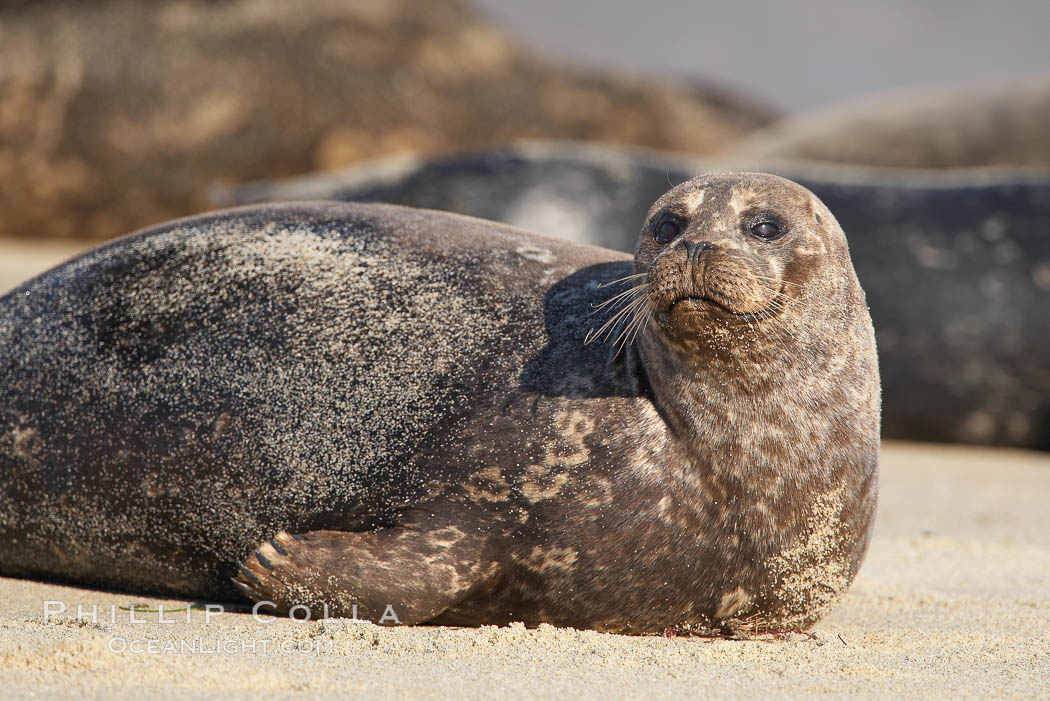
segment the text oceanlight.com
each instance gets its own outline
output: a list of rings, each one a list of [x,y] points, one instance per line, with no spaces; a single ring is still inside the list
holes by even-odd
[[[218,641],[200,638],[182,639],[133,638],[115,637],[110,639],[108,646],[109,651],[116,654],[209,654],[220,655],[253,654],[273,652],[305,654],[329,654],[333,652],[333,640],[290,640],[260,639],[252,640],[230,639]]]

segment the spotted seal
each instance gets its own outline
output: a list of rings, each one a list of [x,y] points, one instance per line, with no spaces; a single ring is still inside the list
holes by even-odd
[[[642,634],[677,625],[714,633],[805,628],[822,616],[853,579],[868,544],[875,507],[879,440],[879,387],[873,330],[842,231],[827,208],[804,188],[772,175],[713,173],[676,187],[657,201],[648,214],[634,256],[548,238],[464,216],[380,205],[322,203],[246,208],[180,221],[105,246],[22,286],[0,300],[0,572],[140,591],[226,599],[239,591],[284,611],[296,606],[377,620],[390,608],[399,623],[480,624],[524,621]]]

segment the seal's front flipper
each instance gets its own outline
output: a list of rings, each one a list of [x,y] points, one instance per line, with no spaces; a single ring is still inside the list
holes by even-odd
[[[488,550],[479,535],[470,536],[455,526],[432,530],[419,530],[404,525],[367,532],[314,531],[294,536],[282,531],[265,543],[242,565],[234,582],[241,591],[254,600],[270,602],[277,611],[288,612],[295,606],[306,606],[314,620],[323,616],[350,617],[386,624],[416,624],[432,619],[485,585],[489,575],[496,570],[495,562],[486,562],[483,551]],[[306,615],[296,611],[297,618]]]

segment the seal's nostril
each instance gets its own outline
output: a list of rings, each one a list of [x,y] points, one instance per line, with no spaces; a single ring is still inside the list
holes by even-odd
[[[686,249],[688,258],[690,262],[695,263],[702,252],[706,250],[714,248],[713,244],[707,241],[699,242],[682,241],[681,244]]]

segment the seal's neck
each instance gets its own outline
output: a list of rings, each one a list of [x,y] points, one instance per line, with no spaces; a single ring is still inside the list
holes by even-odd
[[[835,471],[839,453],[845,453],[851,441],[877,442],[877,417],[872,435],[871,401],[877,402],[877,380],[871,384],[873,368],[863,361],[860,368],[847,349],[826,349],[827,340],[793,338],[788,345],[766,343],[763,349],[741,345],[741,353],[686,353],[667,342],[658,331],[650,329],[640,334],[635,349],[647,377],[654,400],[678,443],[693,459],[695,469],[746,473],[749,478],[762,475],[799,482],[821,475],[827,478]]]

